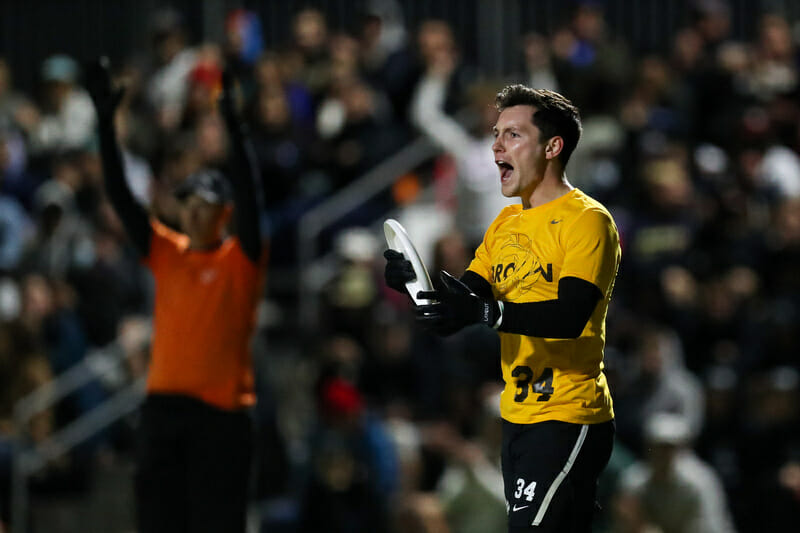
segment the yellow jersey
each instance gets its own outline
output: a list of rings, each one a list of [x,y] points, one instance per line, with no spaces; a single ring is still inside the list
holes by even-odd
[[[558,281],[564,277],[576,277],[596,285],[604,295],[579,337],[574,339],[550,339],[500,332],[502,373],[505,385],[501,398],[501,417],[513,423],[526,424],[552,420],[581,424],[601,423],[614,418],[612,400],[603,370],[606,315],[621,255],[618,232],[614,220],[604,206],[577,188],[546,204],[528,209],[515,205],[504,208],[488,229],[468,269],[489,281],[496,299],[504,302],[525,303],[558,299]]]

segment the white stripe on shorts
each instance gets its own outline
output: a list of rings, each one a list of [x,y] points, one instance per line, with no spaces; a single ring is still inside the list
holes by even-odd
[[[578,455],[585,440],[589,427],[588,425],[584,424],[581,429],[581,431],[566,463],[549,488],[537,513],[532,523],[533,526],[538,526],[543,519],[548,507],[558,488],[568,474]]]

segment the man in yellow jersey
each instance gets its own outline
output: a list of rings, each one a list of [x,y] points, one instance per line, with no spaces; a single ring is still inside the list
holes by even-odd
[[[496,96],[496,107],[500,113],[494,131],[493,151],[504,196],[521,198],[521,204],[504,208],[488,229],[466,273],[459,279],[441,271],[439,289],[418,294],[437,303],[416,307],[417,321],[433,332],[446,336],[470,324],[484,324],[499,331],[501,342],[501,362],[505,388],[500,399],[504,430],[502,464],[509,519],[509,532],[590,532],[597,481],[611,454],[614,432],[612,400],[603,370],[606,315],[621,255],[618,234],[613,218],[601,204],[569,184],[564,170],[581,134],[579,110],[560,94],[511,84]],[[415,277],[409,262],[398,252],[387,250],[386,284],[403,292],[405,282]]]

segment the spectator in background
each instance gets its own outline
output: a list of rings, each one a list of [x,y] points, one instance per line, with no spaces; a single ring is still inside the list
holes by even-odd
[[[361,68],[367,81],[376,89],[385,92],[392,106],[394,118],[399,122],[405,122],[409,102],[417,76],[414,52],[409,44],[401,7],[396,0],[370,0],[365,7],[359,36]]]
[[[156,12],[151,21],[152,42],[155,49],[156,65],[147,82],[147,97],[156,115],[156,123],[161,130],[169,132],[178,127],[186,100],[187,80],[197,60],[196,51],[188,46],[186,40],[186,31],[181,14],[170,7]]]
[[[519,81],[524,84],[533,87],[541,88],[558,91],[558,83],[554,69],[553,64],[552,50],[546,37],[540,34],[531,32],[523,36],[522,42],[524,61],[524,71],[519,77]]]
[[[53,371],[48,358],[27,334],[27,328],[24,324],[27,320],[22,317],[23,307],[28,314],[31,302],[23,297],[21,288],[17,282],[9,278],[1,278],[0,283],[0,527],[9,523],[11,492],[12,455],[13,445],[16,439],[26,438],[33,443],[41,443],[52,434],[55,427],[55,417],[53,408],[45,409],[35,414],[26,427],[17,427],[14,421],[14,407],[19,400],[31,392],[52,381]]]
[[[697,0],[691,3],[691,22],[685,33],[679,34],[680,45],[683,49],[684,57],[693,57],[693,67],[689,70],[687,78],[693,100],[691,110],[691,137],[707,140],[720,145],[724,145],[735,125],[736,118],[742,108],[742,102],[733,82],[733,74],[721,60],[733,42],[731,38],[732,22],[730,6],[728,0]]]
[[[23,135],[13,129],[0,129],[0,193],[16,200],[29,212],[32,208],[34,192],[40,184],[41,179],[39,175],[31,172],[28,168],[28,148]]]
[[[23,305],[20,314],[20,322],[30,340],[36,348],[46,355],[51,369],[56,374],[61,374],[84,359],[88,346],[86,335],[76,310],[76,295],[72,288],[62,280],[48,278],[38,274],[28,274],[21,283]],[[101,403],[105,395],[98,382],[94,381],[78,390],[77,394],[64,404],[60,404],[56,414],[56,422],[60,427]]]
[[[639,337],[640,344],[629,361],[619,370],[630,375],[628,379],[623,378],[614,393],[619,402],[615,410],[619,439],[637,453],[644,451],[642,430],[649,419],[659,412],[667,412],[681,416],[688,428],[690,438],[695,439],[699,435],[704,419],[705,409],[702,384],[696,376],[687,371],[683,361],[684,356],[680,340],[674,331],[662,327],[643,327]]]
[[[502,441],[502,422],[499,411],[500,386],[496,385],[481,391],[482,401],[477,413],[476,432],[473,438],[464,438],[457,429],[444,421],[423,429],[425,446],[443,455],[446,466],[436,487],[442,500],[451,530],[461,533],[479,533],[504,531],[506,522],[506,505],[499,459]]]
[[[434,19],[427,19],[420,22],[416,41],[417,45],[419,74],[420,78],[426,75],[434,74],[444,79],[445,83],[445,92],[442,103],[444,111],[449,114],[454,114],[464,106],[466,91],[478,78],[474,66],[470,64],[462,57],[451,26],[446,20]]]
[[[298,61],[297,80],[306,86],[317,103],[330,85],[330,60],[329,39],[327,21],[323,12],[315,8],[307,7],[299,11],[294,17],[292,23],[292,45]]]
[[[695,455],[690,446],[692,431],[683,416],[663,413],[656,413],[646,422],[645,431],[648,448],[647,459],[634,464],[622,473],[617,501],[613,504],[616,519],[615,530],[624,533],[642,533],[650,531],[660,531],[664,533],[704,532],[709,533],[730,533],[735,531],[727,505],[725,492],[717,475],[708,464]]]
[[[394,523],[397,533],[452,533],[448,525],[442,504],[435,494],[420,492],[405,496],[399,503]]]
[[[241,90],[245,100],[250,100],[255,89],[253,75],[253,68],[262,53],[264,44],[260,19],[256,13],[239,7],[228,12],[225,22],[225,33],[224,56],[226,68],[239,80]]]
[[[136,490],[139,531],[245,531],[252,446],[252,430],[248,409],[254,404],[254,385],[249,344],[255,323],[255,311],[260,295],[264,254],[260,234],[256,169],[246,136],[236,116],[232,79],[224,78],[221,106],[232,144],[231,186],[220,172],[207,168],[189,176],[176,193],[183,204],[180,212],[182,235],[149,218],[127,186],[113,121],[123,90],[113,90],[107,66],[101,62],[93,67],[88,83],[100,120],[100,139],[106,188],[109,198],[144,263],[152,270],[156,282],[153,347],[148,383],[148,396],[142,409]],[[236,234],[228,239],[224,231],[233,210],[235,204]]]
[[[253,129],[253,141],[262,174],[267,181],[270,194],[265,200],[267,209],[272,212],[276,221],[282,221],[284,210],[289,210],[294,200],[301,198],[307,185],[303,179],[313,158],[314,133],[311,128],[304,126],[303,121],[295,115],[296,109],[292,105],[291,89],[285,89],[281,81],[274,86],[264,85],[259,87],[250,106],[251,125]],[[259,64],[261,69],[277,69],[277,58],[263,58]]]
[[[25,244],[34,230],[32,222],[27,212],[16,197],[5,192],[4,181],[6,179],[4,170],[10,166],[10,156],[5,135],[0,130],[0,273],[13,271],[22,258]]]
[[[88,95],[78,84],[80,70],[78,64],[72,57],[62,54],[56,54],[46,59],[42,65],[41,72],[44,94],[44,113],[30,134],[31,151],[40,154],[49,154],[72,149],[85,148],[92,138],[96,122],[95,114]]]
[[[328,316],[326,329],[347,333],[358,339],[362,346],[366,345],[372,323],[370,319],[375,310],[378,294],[372,266],[378,246],[374,236],[362,228],[352,228],[340,232],[335,243],[336,258],[339,262],[339,273],[323,287],[323,316]]]
[[[27,169],[30,149],[27,136],[31,136],[41,120],[40,112],[25,95],[14,89],[12,82],[12,74],[4,58],[0,57],[0,193],[14,197],[27,209],[31,208],[33,192],[41,179]]]
[[[219,61],[216,55],[218,51],[214,48],[204,59],[199,59],[188,75],[186,100],[183,109],[182,118],[180,122],[180,129],[191,132],[199,129],[203,121],[210,115],[215,115],[216,99],[220,89],[222,72]]]
[[[28,99],[25,95],[14,89],[12,75],[8,64],[4,58],[0,57],[0,131],[8,131],[13,129],[32,130],[34,125],[39,120],[38,111]]]
[[[800,371],[794,366],[784,365],[749,374],[745,382],[740,383],[740,392],[744,392],[746,400],[744,410],[738,409],[737,415],[741,420],[740,425],[741,431],[736,442],[739,465],[748,474],[735,486],[740,489],[747,483],[755,484],[755,491],[738,499],[736,504],[742,507],[742,530],[762,529],[778,531],[791,530],[795,522],[788,521],[796,507],[787,506],[785,491],[792,492],[794,483],[791,479],[792,464],[797,462],[797,454],[800,449],[800,425],[796,422],[800,417]],[[771,512],[765,517],[759,516],[766,508]],[[776,500],[771,502],[771,498],[780,498],[784,501]]]
[[[630,200],[642,207],[636,209],[635,221],[623,230],[628,244],[628,262],[625,268],[633,283],[640,287],[637,293],[629,295],[623,293],[623,297],[633,297],[636,301],[631,303],[657,317],[662,312],[659,279],[663,270],[668,266],[688,264],[694,257],[688,253],[694,243],[697,229],[701,222],[696,207],[699,198],[694,194],[695,186],[692,182],[684,147],[680,145],[673,146],[667,145],[656,149],[656,153],[645,159],[640,169],[641,176],[633,189],[640,192]]]
[[[416,88],[411,105],[411,121],[427,136],[448,153],[455,160],[455,182],[450,188],[455,204],[453,226],[462,231],[471,248],[481,241],[484,231],[502,208],[518,201],[504,197],[497,188],[495,162],[490,150],[493,140],[492,128],[497,120],[497,113],[491,105],[495,92],[489,85],[477,84],[470,88],[469,118],[473,123],[472,127],[465,126],[445,111],[447,89],[454,66],[452,57],[441,57],[429,66]]]
[[[351,67],[336,71],[336,76],[322,98],[317,117],[317,133],[326,146],[325,163],[330,172],[332,190],[339,190],[391,155],[402,146],[405,139],[404,131],[392,122],[391,111],[382,94],[373,89],[361,79],[356,69],[356,63],[350,63]],[[352,56],[354,51],[342,51],[343,55]],[[339,63],[343,66],[349,63]]]
[[[75,194],[82,185],[83,179],[76,153],[72,152],[55,158],[52,164],[52,178],[41,185],[36,191],[34,201],[34,216],[38,231],[27,244],[22,263],[23,269],[36,271],[57,279],[67,279],[72,272],[88,267],[94,259],[91,221],[79,212]]]
[[[252,96],[255,100],[262,94],[285,93],[293,123],[299,128],[304,130],[312,128],[314,124],[315,114],[313,98],[308,88],[298,79],[294,78],[292,63],[293,55],[287,52],[279,53],[272,51],[266,51],[259,59],[254,68],[254,75],[257,94]],[[251,100],[251,106],[255,104]]]
[[[576,2],[568,24],[553,34],[552,47],[555,61],[554,68],[560,88],[564,94],[568,94],[584,115],[615,113],[629,81],[631,61],[627,44],[614,36],[607,27],[602,3],[591,1]]]
[[[317,399],[321,421],[311,439],[311,473],[302,498],[300,531],[306,533],[327,532],[336,533],[383,531],[388,521],[391,499],[398,482],[397,457],[391,440],[380,418],[369,412],[360,393],[352,384],[341,378],[329,378],[320,382]]]

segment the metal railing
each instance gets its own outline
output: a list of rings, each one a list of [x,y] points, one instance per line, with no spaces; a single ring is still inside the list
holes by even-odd
[[[18,433],[13,446],[11,492],[11,533],[26,533],[28,528],[29,495],[28,490],[28,479],[53,461],[68,453],[75,447],[86,441],[111,424],[138,408],[144,398],[146,377],[141,377],[121,389],[105,401],[85,413],[41,442],[31,445],[26,442],[25,429],[35,416],[51,408],[66,397],[96,379],[100,379],[117,371],[126,358],[124,352],[98,366],[97,360],[87,357],[51,381],[41,386],[19,400],[14,407],[14,420]]]
[[[326,279],[324,272],[324,259],[319,258],[318,240],[323,231],[349,214],[358,207],[393,185],[398,177],[412,170],[430,158],[442,151],[426,138],[420,137],[350,184],[304,214],[299,220],[297,249],[300,272],[298,291],[300,320],[305,324],[314,324],[317,317],[319,290]]]

